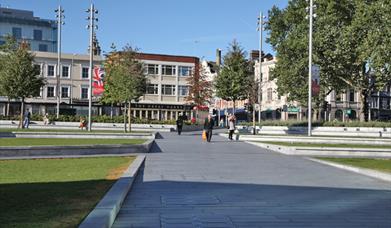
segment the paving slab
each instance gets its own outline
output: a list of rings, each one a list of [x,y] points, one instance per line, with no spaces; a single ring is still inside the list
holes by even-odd
[[[200,132],[186,132],[179,136],[174,133],[162,133],[162,139],[158,139],[147,157],[144,165],[127,196],[112,227],[282,227],[391,227],[391,183],[306,160],[305,158],[280,154],[239,141],[229,141],[222,137],[214,135],[211,143],[202,142]]]

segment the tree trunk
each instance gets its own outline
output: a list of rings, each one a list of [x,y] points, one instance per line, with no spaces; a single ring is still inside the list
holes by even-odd
[[[129,101],[128,104],[128,124],[129,122],[128,127],[128,131],[131,132],[131,101]]]
[[[6,116],[9,116],[10,110],[10,98],[6,99],[8,100],[7,105]]]
[[[360,93],[360,112],[359,116],[360,122],[363,122],[368,120],[368,105],[367,101],[368,97],[368,92],[364,90],[361,90]]]
[[[233,100],[233,114],[235,117],[235,109],[236,107],[235,106],[236,100]]]
[[[123,111],[124,125],[124,131],[126,134],[127,130],[127,126],[126,113],[127,107],[126,109],[127,104],[125,101]]]
[[[255,104],[251,105],[253,106],[253,133],[255,136],[256,132],[256,115]]]
[[[20,118],[18,128],[24,128],[23,122],[24,118],[24,98],[22,98],[21,103],[21,107]]]
[[[111,121],[113,118],[113,103],[111,103],[110,116]]]

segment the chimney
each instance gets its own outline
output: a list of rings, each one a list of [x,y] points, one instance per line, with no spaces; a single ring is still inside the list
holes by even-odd
[[[221,49],[216,49],[216,64],[219,68],[221,65]]]

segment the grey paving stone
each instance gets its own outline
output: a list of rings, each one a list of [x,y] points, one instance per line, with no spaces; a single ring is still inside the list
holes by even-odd
[[[185,132],[180,136],[170,133],[162,133],[163,139],[157,139],[158,152],[148,154],[144,167],[135,181],[132,190],[128,195],[113,227],[271,227],[391,227],[391,184],[368,177],[315,163],[302,158],[279,154],[241,142],[229,142],[221,137],[213,136],[212,143],[201,142],[198,133]]]

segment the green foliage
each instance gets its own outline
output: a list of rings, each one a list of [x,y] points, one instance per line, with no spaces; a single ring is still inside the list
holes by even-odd
[[[3,53],[0,59],[0,87],[1,95],[6,96],[9,98],[14,99],[20,98],[23,99],[29,97],[34,97],[39,96],[40,90],[45,84],[45,78],[39,77],[40,71],[33,64],[34,59],[34,55],[30,53],[25,45],[20,45],[19,47],[15,44],[15,40],[9,38],[2,48],[1,47]]]
[[[343,0],[339,1],[317,0],[315,12],[317,16],[314,20],[313,33],[313,63],[320,66],[320,77],[321,95],[312,99],[319,104],[324,97],[333,90],[339,93],[348,88],[352,88],[361,93],[361,120],[363,120],[363,114],[366,110],[366,98],[372,86],[369,82],[368,71],[372,74],[374,83],[373,87],[377,89],[383,89],[386,84],[390,82],[391,74],[391,30],[389,25],[391,21],[391,4],[389,0],[364,1],[360,0]],[[307,105],[308,95],[308,19],[306,19],[306,8],[309,4],[304,0],[290,0],[286,9],[272,8],[269,12],[269,22],[267,26],[270,36],[267,40],[276,51],[278,61],[272,72],[272,78],[277,79],[278,93],[287,95],[290,101],[297,101]]]
[[[106,75],[105,76],[105,92],[102,98],[102,103],[126,103],[134,101],[138,101],[141,96],[145,94],[147,80],[144,72],[143,65],[136,57],[137,55],[137,50],[129,46],[125,46],[121,52],[117,52],[116,53],[114,49],[107,58],[105,64]]]
[[[223,60],[223,64],[220,72],[215,79],[215,83],[216,95],[221,98],[225,100],[232,101],[243,100],[249,97],[248,91],[251,84],[251,80],[253,76],[251,73],[252,71],[250,62],[246,58],[246,53],[235,39],[230,45],[228,49],[228,53],[224,56]]]

